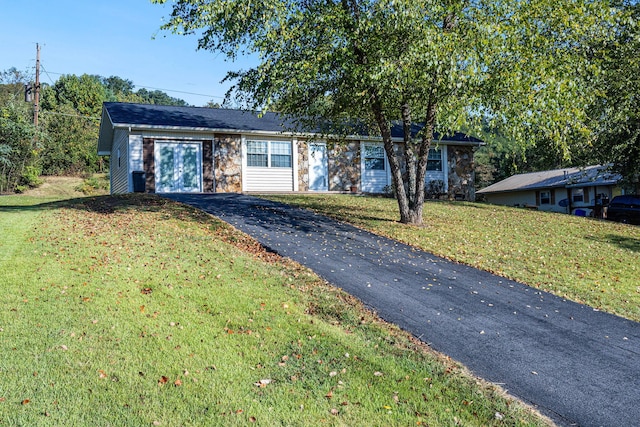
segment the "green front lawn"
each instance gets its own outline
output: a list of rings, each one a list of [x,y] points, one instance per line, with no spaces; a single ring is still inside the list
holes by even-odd
[[[348,195],[281,195],[268,198],[305,207],[329,216],[404,242],[449,259],[480,268],[629,319],[640,321],[640,227],[565,215],[475,203],[455,202],[425,202],[423,227],[400,225],[396,199],[373,197],[356,197]]]
[[[345,294],[324,284],[309,271],[266,252],[252,240],[210,216],[156,197],[132,194],[125,197],[86,198],[64,201],[24,196],[0,196],[0,414],[0,425],[200,426],[205,425],[453,426],[518,425],[547,425],[544,421],[493,386],[469,376],[465,370],[392,326],[382,323]],[[388,219],[382,223],[402,230]]]

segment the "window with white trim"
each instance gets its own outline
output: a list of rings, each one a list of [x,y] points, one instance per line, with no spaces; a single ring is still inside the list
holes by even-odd
[[[382,146],[374,145],[364,145],[364,164],[366,170],[385,170],[385,164],[384,149]]]
[[[247,149],[247,166],[252,167],[268,167],[268,141],[247,141],[246,145]]]
[[[584,189],[582,188],[574,188],[572,191],[572,196],[573,202],[583,202],[584,200]]]
[[[292,147],[290,142],[284,142],[272,141],[270,144],[271,151],[270,155],[271,159],[270,167],[277,168],[290,168],[292,165]]]
[[[246,144],[247,162],[248,167],[290,168],[292,167],[292,146],[291,142],[285,141],[265,141],[247,140]]]
[[[542,205],[546,205],[551,204],[551,192],[549,191],[540,191],[540,204]]]
[[[439,149],[430,148],[428,153],[427,164],[427,171],[442,171],[442,151]]]

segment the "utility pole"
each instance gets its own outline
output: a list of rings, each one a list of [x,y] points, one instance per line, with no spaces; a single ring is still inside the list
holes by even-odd
[[[36,44],[37,54],[36,59],[35,82],[35,86],[34,109],[34,125],[37,129],[38,124],[39,108],[40,82],[40,48],[39,44]]]

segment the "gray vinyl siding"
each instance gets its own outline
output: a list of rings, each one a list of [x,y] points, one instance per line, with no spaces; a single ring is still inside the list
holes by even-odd
[[[112,153],[110,161],[111,189],[111,194],[121,194],[129,192],[129,166],[128,131],[123,129],[116,129],[114,132],[114,140],[112,148]],[[118,152],[120,156],[118,160]]]

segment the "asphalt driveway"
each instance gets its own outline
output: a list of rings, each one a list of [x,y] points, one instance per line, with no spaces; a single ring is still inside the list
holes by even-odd
[[[166,196],[192,205],[218,217],[255,238],[267,248],[311,268],[321,277],[358,298],[384,319],[396,324],[441,352],[464,364],[477,375],[500,385],[510,393],[531,404],[562,426],[640,426],[640,324],[593,309],[491,274],[448,261],[408,246],[297,208],[238,194],[176,195]]]

